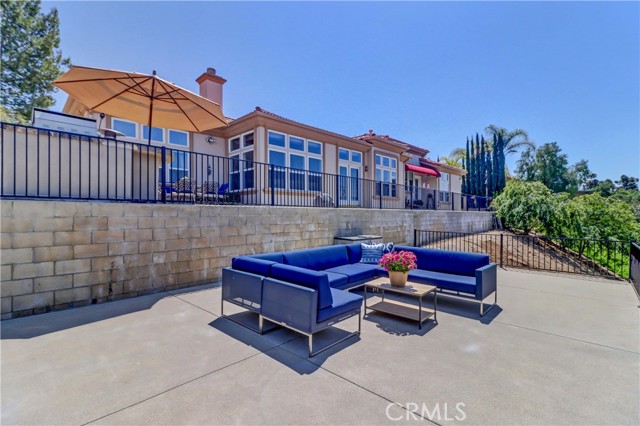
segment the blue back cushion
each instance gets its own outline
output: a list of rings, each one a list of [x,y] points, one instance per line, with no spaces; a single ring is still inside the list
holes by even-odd
[[[309,288],[317,290],[318,294],[318,309],[322,309],[331,306],[333,301],[327,273],[323,272],[318,272],[294,266],[281,264],[274,264],[271,268],[271,276],[277,279]]]
[[[298,267],[320,271],[349,263],[346,246],[342,245],[336,245],[334,246],[329,246],[283,253],[284,263]]]
[[[475,270],[489,264],[490,262],[489,255],[485,254],[470,253],[442,250],[401,246],[397,246],[396,251],[406,250],[411,251],[416,254],[418,267],[420,269],[438,272],[449,273],[458,275],[475,276]]]
[[[266,260],[278,263],[283,263],[283,256],[281,252],[277,252],[275,253],[267,253],[252,255],[250,255],[251,258],[260,259]]]
[[[232,259],[232,268],[234,269],[252,273],[268,277],[270,275],[271,267],[276,262],[245,256],[240,257]]]
[[[361,243],[352,243],[354,244],[349,244],[344,247],[346,247],[349,260],[350,265],[351,264],[360,262],[361,257],[362,253],[362,248]]]

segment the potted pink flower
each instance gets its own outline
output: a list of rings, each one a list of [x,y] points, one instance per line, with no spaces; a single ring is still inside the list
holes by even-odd
[[[407,251],[398,251],[400,252],[388,253],[382,256],[378,265],[387,271],[388,271],[390,280],[392,286],[402,287],[406,285],[409,271],[417,268],[417,259],[414,253]]]

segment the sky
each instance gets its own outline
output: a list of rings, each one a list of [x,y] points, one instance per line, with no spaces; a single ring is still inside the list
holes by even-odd
[[[225,115],[236,118],[253,110],[256,106],[300,122],[352,137],[371,130],[430,150],[429,158],[436,159],[465,144],[466,138],[492,124],[509,129],[524,128],[537,145],[556,141],[572,164],[585,158],[599,179],[618,179],[622,174],[640,176],[640,2],[517,2],[413,2],[403,3],[369,2],[277,2],[43,2],[43,10],[57,7],[61,25],[61,50],[74,64],[149,73],[156,69],[159,76],[197,93],[196,78],[211,66],[225,79],[223,108]],[[67,95],[60,91],[55,109],[62,109]],[[513,171],[519,153],[506,160]]]

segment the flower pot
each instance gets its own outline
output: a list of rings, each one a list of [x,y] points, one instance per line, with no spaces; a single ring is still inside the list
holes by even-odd
[[[406,284],[408,277],[408,272],[389,271],[390,284],[395,287],[404,287]]]

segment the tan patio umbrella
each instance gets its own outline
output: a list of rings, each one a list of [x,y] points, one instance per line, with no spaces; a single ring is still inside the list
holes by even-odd
[[[76,66],[72,66],[70,70],[56,79],[53,83],[91,110],[134,121],[140,123],[147,123],[149,128],[162,127],[197,132],[227,125],[227,121],[222,113],[220,105],[158,77],[154,71],[152,75],[122,71]],[[152,134],[149,130],[149,143]]]

